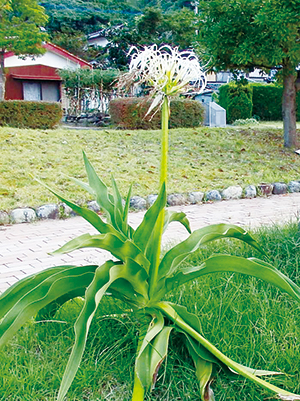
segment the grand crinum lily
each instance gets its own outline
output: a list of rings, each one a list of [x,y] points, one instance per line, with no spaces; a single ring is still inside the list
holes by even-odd
[[[194,363],[202,401],[214,401],[214,396],[210,384],[217,370],[221,370],[232,379],[242,376],[275,394],[282,400],[300,400],[300,396],[277,387],[261,379],[260,376],[277,374],[277,372],[251,369],[228,358],[203,336],[200,321],[201,317],[191,313],[184,307],[164,300],[166,295],[183,285],[196,280],[200,282],[203,276],[216,273],[229,272],[250,275],[274,285],[291,296],[295,301],[300,302],[300,288],[287,277],[267,262],[258,259],[216,254],[202,261],[198,266],[182,265],[186,258],[200,247],[212,241],[225,238],[233,238],[245,242],[256,250],[263,251],[259,244],[242,228],[226,224],[218,224],[198,229],[191,233],[188,220],[184,213],[166,211],[166,191],[168,136],[168,97],[187,91],[191,81],[202,89],[206,79],[192,52],[180,52],[167,46],[162,49],[152,46],[133,54],[129,72],[122,77],[122,83],[146,83],[152,86],[151,94],[154,98],[152,110],[162,104],[162,149],[160,187],[159,195],[153,205],[147,211],[141,224],[135,229],[128,224],[128,215],[130,200],[130,189],[125,204],[113,178],[111,195],[84,153],[84,161],[89,184],[75,181],[96,198],[106,215],[106,219],[90,210],[77,205],[58,194],[55,195],[86,220],[99,232],[95,235],[84,234],[70,241],[55,253],[67,253],[77,249],[93,247],[108,250],[115,257],[101,265],[73,266],[57,266],[28,277],[16,283],[0,296],[0,346],[6,344],[23,324],[33,316],[53,316],[58,308],[68,300],[77,297],[84,297],[84,303],[74,327],[75,339],[56,400],[63,401],[80,365],[92,320],[103,297],[107,296],[123,300],[128,306],[127,313],[135,313],[141,323],[135,363],[135,371],[132,401],[144,401],[146,391],[151,391],[156,383],[159,368],[167,355],[170,337],[175,332],[179,333],[186,348]],[[187,239],[169,249],[164,255],[161,251],[161,237],[166,228],[173,221],[181,222],[190,234]]]
[[[148,112],[149,113],[154,109],[162,105],[165,98],[169,100],[171,96],[177,96],[192,89],[200,92],[206,87],[206,76],[195,53],[190,50],[181,51],[177,48],[173,48],[166,45],[159,47],[154,45],[146,47],[139,51],[135,46],[130,49],[129,54],[133,54],[129,66],[129,71],[122,76],[119,82],[119,87],[128,86],[132,85],[137,86],[144,84],[150,86],[150,96],[154,99]]]

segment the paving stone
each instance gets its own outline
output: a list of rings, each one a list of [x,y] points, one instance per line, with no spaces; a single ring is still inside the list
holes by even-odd
[[[130,200],[130,207],[137,210],[141,210],[146,209],[147,203],[145,199],[139,196],[133,196]]]
[[[56,204],[46,204],[41,206],[36,209],[36,213],[39,219],[58,219],[59,217],[59,206]]]
[[[300,192],[300,182],[298,181],[290,181],[288,184],[288,188],[289,192],[295,193],[296,192]]]
[[[204,193],[199,191],[195,191],[188,193],[187,198],[188,203],[192,204],[196,204],[201,203],[204,197]]]
[[[60,214],[62,218],[72,216],[77,216],[77,213],[73,211],[73,209],[64,203],[61,203],[60,206]]]
[[[182,194],[171,194],[167,196],[167,202],[169,206],[177,206],[186,204],[186,197]]]
[[[238,199],[242,197],[242,191],[243,193],[242,187],[238,186],[231,186],[222,191],[221,195],[224,200],[227,200]]]
[[[257,195],[257,191],[255,185],[249,185],[245,188],[245,192],[244,197],[248,199],[255,198]]]
[[[275,182],[273,185],[273,189],[272,193],[275,195],[286,194],[288,189],[287,185],[284,183],[279,182]]]
[[[87,208],[95,212],[95,213],[99,213],[100,212],[100,208],[97,202],[95,201],[91,201],[87,203]]]
[[[219,191],[215,190],[211,190],[206,193],[206,200],[211,201],[221,201],[222,199],[222,197]]]
[[[4,212],[5,211],[0,211],[0,225],[5,225],[10,223],[8,222],[10,222],[8,213]]]
[[[260,194],[263,196],[271,196],[272,194],[273,189],[273,185],[271,184],[266,183],[262,183],[258,185],[259,191],[260,189]]]
[[[27,223],[35,221],[37,218],[36,211],[30,208],[18,208],[13,210],[12,211],[10,214],[10,219],[12,223]]]

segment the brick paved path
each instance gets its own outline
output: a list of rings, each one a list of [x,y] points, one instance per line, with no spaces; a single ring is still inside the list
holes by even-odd
[[[69,240],[77,236],[88,232],[92,234],[97,231],[80,217],[75,217],[67,220],[43,221],[30,224],[19,224],[11,226],[0,227],[0,293],[6,289],[15,282],[29,274],[33,274],[51,266],[68,264],[75,265],[101,263],[105,261],[109,253],[105,251],[99,251],[92,249],[77,250],[69,254],[58,256],[47,255]],[[284,195],[278,195],[267,198],[261,198],[225,201],[209,204],[172,207],[171,209],[185,212],[190,220],[192,231],[209,224],[222,223],[232,223],[248,228],[254,228],[260,225],[268,225],[297,219],[300,209],[300,193]],[[179,223],[171,223],[164,240],[166,244],[169,241],[175,242],[188,236]],[[135,227],[142,220],[143,212],[130,213],[130,223]]]

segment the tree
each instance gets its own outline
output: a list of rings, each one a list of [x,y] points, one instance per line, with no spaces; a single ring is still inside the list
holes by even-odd
[[[204,57],[209,61],[209,65],[219,70],[228,70],[235,71],[244,69],[250,71],[255,67],[265,70],[276,69],[284,87],[282,103],[282,110],[284,126],[284,145],[288,147],[297,146],[296,117],[296,84],[297,73],[296,68],[300,62],[300,0],[250,0],[202,0],[199,5],[201,22],[200,35],[200,46]]]
[[[6,51],[12,51],[17,55],[37,55],[43,53],[42,42],[47,37],[40,29],[47,21],[47,16],[45,15],[43,7],[39,6],[35,0],[0,0],[0,101],[4,99],[5,87],[4,56]]]
[[[113,67],[121,69],[126,69],[129,61],[128,52],[131,46],[136,46],[156,44],[161,45],[166,44],[174,47],[178,46],[182,50],[192,47],[196,39],[195,32],[197,28],[197,19],[194,12],[186,8],[166,13],[163,13],[161,9],[152,7],[147,7],[144,11],[142,15],[131,21],[118,27],[119,29],[111,30],[112,34],[107,36],[110,42],[102,52],[101,56],[103,57],[103,52],[107,52],[107,58]]]

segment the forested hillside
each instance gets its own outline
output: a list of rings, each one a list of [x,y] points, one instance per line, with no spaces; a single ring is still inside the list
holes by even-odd
[[[115,68],[124,69],[128,62],[127,53],[131,45],[168,44],[185,49],[192,46],[194,41],[197,22],[193,7],[193,2],[181,0],[161,0],[117,0],[92,0],[88,1],[80,0],[43,0],[38,3],[44,7],[49,18],[46,28],[52,42],[79,56],[88,60],[92,60],[101,68]],[[87,46],[87,34],[101,30],[110,43],[104,48],[92,48]]]

